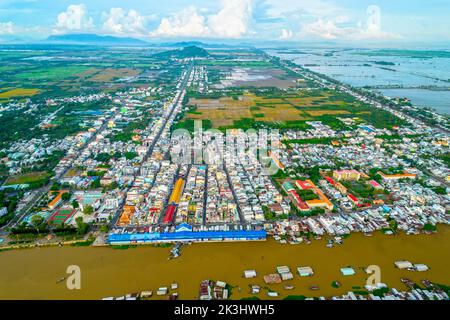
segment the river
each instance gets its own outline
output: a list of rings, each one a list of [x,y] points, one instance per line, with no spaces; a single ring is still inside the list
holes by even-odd
[[[24,249],[0,252],[0,299],[98,299],[109,296],[119,296],[129,293],[152,289],[154,293],[159,286],[168,286],[173,282],[177,282],[179,286],[177,291],[181,299],[193,299],[197,297],[200,282],[204,279],[221,280],[233,285],[232,298],[237,299],[252,296],[249,292],[249,284],[258,284],[276,291],[283,297],[290,294],[302,294],[308,296],[328,296],[342,294],[350,290],[355,286],[364,286],[367,275],[361,268],[372,264],[379,265],[381,269],[381,281],[398,289],[405,289],[399,278],[404,277],[419,281],[425,278],[437,283],[450,284],[450,226],[440,226],[438,234],[408,236],[403,234],[394,236],[376,234],[371,237],[366,237],[361,234],[353,234],[340,246],[326,248],[326,239],[313,241],[310,245],[304,244],[296,245],[280,244],[271,239],[260,242],[209,243],[193,244],[182,248],[182,257],[168,261],[169,249],[147,246],[125,249],[114,249],[107,247],[56,247]],[[276,266],[288,265],[295,274],[294,279],[288,282],[296,287],[292,290],[284,290],[283,284],[266,286],[262,279],[263,274],[274,273]],[[68,290],[64,281],[57,283],[65,274],[68,265],[78,265],[81,269],[81,290]],[[425,263],[431,268],[426,272],[402,271],[394,267],[394,261],[403,259],[408,260],[414,263]],[[311,266],[315,273],[313,277],[301,278],[296,274],[297,266]],[[351,266],[355,268],[357,275],[344,277],[340,273],[340,267]],[[255,269],[259,275],[254,279],[245,279],[242,275],[245,269]],[[331,286],[333,280],[341,281],[342,286],[336,289]],[[310,291],[309,286],[314,284],[320,287],[320,291]],[[259,298],[267,298],[266,291],[262,289]]]

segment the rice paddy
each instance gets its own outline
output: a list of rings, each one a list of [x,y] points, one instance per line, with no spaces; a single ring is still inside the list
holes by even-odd
[[[39,89],[30,89],[16,88],[18,89],[14,89],[3,92],[0,92],[0,99],[7,99],[25,97],[30,97],[35,95],[39,93]]]

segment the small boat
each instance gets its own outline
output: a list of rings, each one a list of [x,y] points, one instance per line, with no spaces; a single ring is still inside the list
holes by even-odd
[[[403,283],[410,288],[413,288],[414,286],[414,282],[407,278],[401,278],[401,282]]]
[[[431,289],[435,286],[427,279],[425,279],[421,281],[424,286],[429,289]]]
[[[289,290],[293,290],[294,288],[294,286],[292,285],[284,285],[284,289]]]
[[[315,285],[313,285],[309,287],[309,289],[314,291],[319,290],[319,286]]]
[[[402,283],[406,283],[412,281],[410,279],[406,278],[402,278],[400,279]]]
[[[178,299],[178,295],[177,293],[173,293],[169,295],[168,300],[176,300]]]
[[[56,281],[57,284],[63,282],[66,278],[66,276],[63,277]]]

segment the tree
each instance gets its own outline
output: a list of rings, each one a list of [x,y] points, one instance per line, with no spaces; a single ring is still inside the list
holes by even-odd
[[[65,193],[63,193],[61,197],[63,201],[69,201],[71,197],[71,194],[67,192]]]
[[[31,222],[33,226],[37,229],[44,221],[44,218],[41,216],[37,214],[31,217]]]
[[[94,210],[92,206],[90,205],[86,205],[84,208],[83,212],[85,213],[83,214],[88,214],[88,215],[93,213]]]
[[[89,228],[89,226],[88,224],[84,222],[82,217],[78,217],[75,219],[77,226],[77,233],[81,235],[86,234]]]
[[[79,204],[77,200],[73,200],[71,204],[74,209],[75,209],[79,208]]]
[[[50,190],[53,191],[59,190],[59,186],[60,187],[58,183],[54,182],[56,183],[53,183]]]

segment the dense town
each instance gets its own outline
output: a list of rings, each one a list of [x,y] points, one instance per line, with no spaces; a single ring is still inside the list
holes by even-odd
[[[387,236],[403,233],[410,235],[437,233],[440,225],[450,224],[449,208],[450,170],[448,165],[449,139],[446,117],[432,116],[440,125],[432,126],[425,119],[415,117],[394,102],[385,105],[382,100],[286,61],[265,54],[257,63],[268,62],[294,75],[295,88],[277,89],[276,94],[299,96],[330,91],[349,96],[355,101],[383,111],[384,118],[394,119],[394,125],[377,125],[357,114],[350,116],[344,112],[335,112],[333,119],[304,121],[303,128],[261,125],[255,131],[267,139],[267,146],[254,153],[244,127],[211,130],[211,120],[193,121],[188,117],[202,114],[191,105],[197,96],[218,97],[213,103],[220,104],[224,95],[237,95],[229,102],[246,104],[251,94],[247,91],[234,93],[232,76],[213,86],[210,79],[219,76],[200,63],[215,61],[210,58],[175,58],[180,70],[173,85],[136,87],[105,93],[97,93],[61,98],[48,98],[40,104],[29,99],[2,104],[0,113],[19,112],[34,114],[44,106],[52,112],[40,115],[31,130],[41,134],[3,144],[0,150],[3,182],[0,188],[2,195],[0,244],[2,249],[52,245],[77,244],[100,246],[126,247],[138,244],[172,245],[169,259],[180,257],[183,245],[195,242],[261,241],[271,238],[285,245],[307,244],[325,238],[328,249],[341,245],[354,232],[369,237],[379,231]],[[430,285],[426,290],[412,286],[408,292],[371,288],[383,294],[359,295],[351,291],[346,294],[326,298],[347,300],[366,299],[404,300],[448,299],[446,292]],[[228,299],[231,289],[225,282],[206,280],[200,284],[200,299]],[[80,131],[46,134],[63,126],[58,119],[62,112],[67,119],[76,118]],[[289,270],[265,276],[265,284],[280,283],[293,277]],[[162,286],[157,295],[175,300],[179,295]],[[66,111],[65,106],[94,106],[94,110]],[[152,293],[144,292],[139,295],[122,296],[120,300],[150,297]],[[270,96],[270,89],[257,89],[257,94]],[[255,284],[250,293],[257,294],[262,289]],[[268,291],[268,298],[277,298],[276,292]],[[237,70],[238,78],[249,76]],[[190,119],[193,128],[186,129]],[[236,57],[235,63],[246,61]],[[173,134],[181,127],[181,135]],[[256,110],[261,106],[250,106]]]

